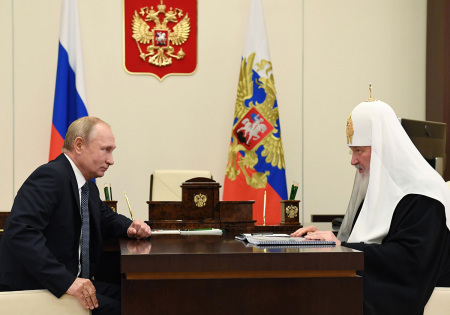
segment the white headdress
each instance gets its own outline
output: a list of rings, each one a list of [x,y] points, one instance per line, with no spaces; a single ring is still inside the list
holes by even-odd
[[[347,237],[349,242],[381,243],[383,239],[388,233],[393,213],[400,200],[408,194],[421,194],[440,201],[445,207],[447,227],[450,227],[450,191],[441,176],[427,162],[413,144],[401,125],[392,108],[386,103],[379,101],[366,101],[355,107],[347,123],[347,141],[349,146],[371,146],[370,174],[368,187],[363,206],[351,233],[348,237],[358,204],[349,204],[349,208],[343,222],[338,238],[345,241]]]

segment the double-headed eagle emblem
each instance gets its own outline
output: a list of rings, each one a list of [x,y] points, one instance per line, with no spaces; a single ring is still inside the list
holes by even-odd
[[[258,155],[256,151],[262,146],[263,148],[260,154],[264,158],[266,163],[279,169],[285,169],[284,153],[281,139],[279,123],[279,114],[278,107],[276,103],[276,91],[272,71],[272,65],[270,61],[262,60],[258,65],[256,63],[257,71],[265,71],[267,77],[262,76],[258,78],[254,78],[253,71],[255,53],[242,60],[235,109],[235,122],[233,126],[232,137],[232,142],[229,149],[226,173],[227,177],[231,180],[235,180],[242,170],[246,179],[247,185],[257,189],[266,187],[269,171],[261,172],[255,172],[255,166],[259,161]],[[254,94],[253,90],[254,86],[264,90],[265,98],[260,104],[252,99]],[[244,153],[242,157],[237,154],[240,152]]]
[[[290,218],[292,219],[295,218],[298,214],[298,207],[293,205],[291,205],[287,207],[285,213],[286,211],[286,215]]]
[[[179,46],[187,41],[190,33],[190,20],[187,13],[184,15],[182,10],[177,8],[173,9],[172,6],[166,13],[166,7],[161,0],[161,4],[157,5],[157,10],[154,10],[153,6],[141,8],[139,14],[135,11],[132,24],[133,35],[132,36],[136,42],[140,53],[140,57],[144,62],[148,58],[149,63],[159,67],[163,67],[172,64],[172,58],[181,59],[186,55],[181,46],[176,54],[175,49],[172,45]],[[176,23],[172,30],[168,27],[169,23]],[[143,51],[140,44],[147,45],[146,50]],[[154,24],[154,26],[150,31],[150,26]],[[164,16],[161,21],[160,15]]]
[[[196,207],[200,208],[205,206],[207,201],[207,196],[200,193],[195,195],[194,196],[194,202],[196,206]]]

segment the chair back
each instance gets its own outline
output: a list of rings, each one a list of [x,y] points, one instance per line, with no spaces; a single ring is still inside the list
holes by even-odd
[[[0,292],[0,313],[3,314],[26,315],[32,314],[33,315],[88,315],[92,312],[84,308],[76,297],[66,294],[65,294],[59,299],[52,294],[47,290],[25,290],[23,291],[12,291]]]
[[[195,177],[199,177],[212,178],[211,172],[206,170],[155,170],[150,178],[150,190],[149,201],[181,201],[182,195],[181,184],[187,180]]]
[[[450,287],[435,287],[435,288],[430,298],[425,307],[423,315],[442,315],[450,313]]]

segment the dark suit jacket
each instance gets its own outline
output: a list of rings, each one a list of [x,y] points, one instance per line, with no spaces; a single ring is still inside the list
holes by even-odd
[[[54,160],[41,166],[30,175],[18,192],[11,211],[5,226],[0,245],[0,288],[12,290],[47,289],[58,297],[65,293],[76,278],[78,271],[78,257],[81,228],[80,202],[78,188],[74,172],[67,158],[62,154]],[[125,217],[115,213],[101,201],[97,186],[89,180],[90,242],[90,271],[92,275],[95,271],[100,259],[103,239],[114,237],[126,237],[126,232],[132,221]]]

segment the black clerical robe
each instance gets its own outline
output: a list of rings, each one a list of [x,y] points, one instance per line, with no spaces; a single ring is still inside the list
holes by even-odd
[[[404,197],[399,203],[394,211],[389,231],[381,244],[350,243],[342,242],[343,246],[363,251],[365,263],[363,275],[364,315],[394,314],[398,315],[403,314],[408,315],[423,314],[424,308],[435,287],[440,286],[450,286],[450,233],[447,227],[444,207],[439,201],[420,195],[411,194]]]

